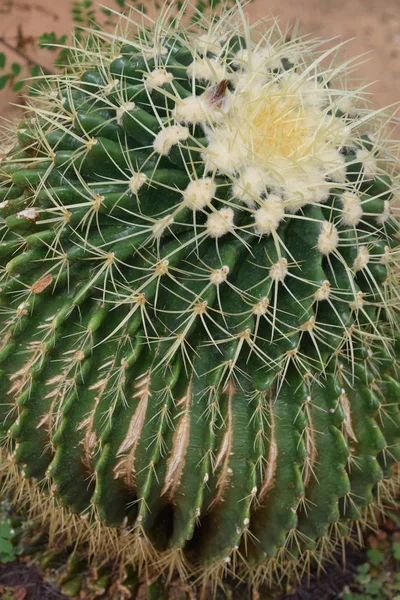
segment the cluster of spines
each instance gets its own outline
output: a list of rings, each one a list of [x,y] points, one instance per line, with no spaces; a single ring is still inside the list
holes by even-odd
[[[197,81],[194,67],[184,76],[193,58],[190,39],[165,34],[166,53],[155,44],[148,52],[114,38],[109,55],[103,53],[98,64],[69,78],[59,78],[18,132],[20,146],[4,162],[1,212],[5,219],[0,254],[5,260],[2,276],[3,343],[0,352],[4,389],[4,430],[9,431],[10,449],[28,477],[48,478],[50,490],[79,513],[93,512],[113,525],[128,524],[144,537],[143,550],[153,555],[147,536],[176,557],[184,546],[192,557],[200,532],[201,559],[211,564],[208,572],[234,568],[237,556],[246,564],[264,563],[266,557],[301,554],[327,538],[327,526],[344,518],[360,520],[362,507],[372,501],[371,489],[397,459],[398,412],[379,397],[382,388],[398,403],[398,391],[391,371],[373,373],[364,364],[367,349],[391,363],[397,355],[392,340],[396,328],[398,293],[398,225],[389,205],[398,185],[375,162],[379,145],[369,136],[348,135],[340,165],[346,165],[346,181],[325,181],[323,197],[316,196],[298,212],[285,212],[283,201],[266,186],[257,201],[238,191],[248,180],[217,166],[212,174],[203,172],[210,140],[188,110],[181,119],[176,103],[205,94],[201,105],[223,119],[228,84]],[[333,462],[339,478],[323,499],[318,475],[320,464]],[[226,44],[242,55],[247,42],[235,34]],[[317,423],[329,428],[330,436],[319,439]],[[162,119],[178,116],[166,134]],[[282,495],[288,481],[293,482],[282,510]],[[344,110],[344,123],[359,126]],[[174,525],[160,537],[161,523]],[[315,495],[322,504],[313,509]]]
[[[39,568],[41,575],[46,579],[46,584],[57,586],[62,595],[73,598],[84,597],[89,600],[101,597],[110,600],[131,600],[141,598],[147,593],[146,598],[162,599],[179,597],[183,600],[189,600],[194,588],[176,577],[171,581],[151,570],[140,574],[132,564],[126,564],[121,568],[112,560],[99,559],[94,566],[88,559],[88,546],[87,542],[78,543],[67,536],[57,537],[57,546],[50,543],[48,523],[43,523],[41,519],[32,518],[31,505],[20,504],[17,508],[5,493],[0,499],[0,523],[4,522],[10,526],[11,530],[10,542],[14,549],[15,555],[29,564]]]

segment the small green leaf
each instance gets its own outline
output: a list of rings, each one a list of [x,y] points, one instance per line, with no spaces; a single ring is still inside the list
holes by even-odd
[[[377,566],[381,565],[385,557],[384,553],[375,548],[371,549],[367,551],[367,556],[370,561],[372,565]]]
[[[2,538],[0,538],[0,563],[3,563],[10,562],[15,559],[15,553],[14,548],[10,541]]]
[[[3,69],[5,67],[6,61],[6,57],[5,53],[1,52],[0,55],[0,69]]]
[[[54,40],[56,36],[54,32],[50,32],[50,33],[45,32],[39,36],[39,44],[42,45],[46,44],[47,43],[52,43]]]
[[[42,34],[39,38],[39,46],[48,50],[55,52],[57,49],[56,45],[61,45],[65,43],[67,39],[67,35],[62,35],[59,37],[53,32],[49,32],[51,33],[46,33]]]
[[[37,65],[35,65],[31,68],[30,73],[32,77],[34,77],[38,76],[40,73],[40,67]]]
[[[25,81],[23,80],[19,80],[21,81],[18,81],[13,85],[12,90],[14,92],[18,92],[22,90],[25,85]]]
[[[364,587],[368,585],[371,580],[371,576],[368,574],[359,574],[361,575],[357,575],[356,578],[355,578],[358,583]]]
[[[365,590],[364,591],[371,595],[375,596],[378,595],[381,590],[383,583],[381,580],[374,578],[365,586]]]
[[[370,570],[370,566],[369,563],[365,563],[363,564],[358,566],[357,568],[357,572],[360,574],[368,574]]]
[[[13,536],[14,533],[12,529],[9,521],[0,522],[0,563],[4,563],[9,562],[15,559],[15,550],[10,540]]]
[[[400,542],[394,542],[392,545],[392,553],[395,560],[400,560]]]
[[[8,82],[9,76],[9,74],[7,74],[0,77],[0,90],[4,89]]]
[[[12,537],[13,533],[10,523],[7,519],[7,521],[0,522],[0,538],[4,538],[8,539],[8,538]]]
[[[11,65],[11,70],[12,72],[15,76],[19,75],[19,74],[21,70],[21,66],[19,63],[13,62]]]

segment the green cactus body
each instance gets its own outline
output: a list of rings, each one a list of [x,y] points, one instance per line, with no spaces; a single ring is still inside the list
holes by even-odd
[[[0,427],[5,455],[19,467],[8,480],[14,485],[25,476],[25,488],[51,499],[53,514],[59,511],[90,539],[94,554],[105,550],[93,531],[108,532],[127,563],[156,564],[218,581],[225,571],[264,579],[281,567],[302,572],[310,554],[335,547],[334,530],[344,536],[394,493],[400,450],[399,321],[399,225],[394,206],[399,187],[399,161],[376,113],[356,103],[357,93],[336,85],[346,68],[320,66],[329,53],[317,52],[315,43],[284,39],[277,28],[252,34],[240,5],[213,21],[206,18],[195,26],[171,25],[166,9],[153,28],[134,25],[134,14],[123,17],[116,35],[97,33],[98,51],[79,49],[69,74],[46,80],[17,130],[7,136],[8,147],[0,166],[0,378],[1,384]],[[80,589],[81,578],[71,567],[63,588]],[[138,30],[125,36],[123,26]],[[121,552],[128,537],[129,552]]]

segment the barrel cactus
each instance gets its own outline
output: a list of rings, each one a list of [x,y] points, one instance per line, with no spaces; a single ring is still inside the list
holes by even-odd
[[[328,556],[348,537],[370,523],[396,492],[400,448],[399,223],[394,206],[399,187],[399,155],[388,131],[390,116],[370,108],[363,88],[351,88],[352,61],[337,64],[337,47],[321,50],[317,41],[285,36],[275,22],[250,25],[240,2],[232,9],[185,24],[188,2],[174,14],[166,7],[154,21],[134,11],[122,17],[116,32],[93,31],[90,44],[75,42],[73,65],[64,73],[44,77],[39,93],[29,101],[24,119],[4,132],[1,168],[0,318],[1,434],[6,485],[44,514],[52,529],[87,542],[93,557],[117,556],[121,564],[179,574],[182,580],[221,583],[226,575],[248,579],[252,585],[303,572]]]

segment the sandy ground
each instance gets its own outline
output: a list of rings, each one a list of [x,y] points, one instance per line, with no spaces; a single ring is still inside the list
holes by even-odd
[[[299,33],[327,39],[338,36],[337,41],[351,39],[342,51],[343,57],[350,57],[366,53],[370,53],[364,58],[368,61],[360,67],[357,74],[364,82],[374,82],[368,89],[374,93],[373,106],[380,107],[400,101],[400,0],[254,0],[246,9],[252,21],[262,17],[279,16],[281,27],[284,29],[294,23],[297,17],[300,21]],[[44,32],[54,31],[58,34],[69,33],[72,28],[71,12],[72,0],[0,0],[0,51],[6,50],[13,59],[12,53],[7,50],[1,40],[15,47],[21,35],[24,43],[22,51],[45,66],[52,66],[53,55],[45,51],[38,52],[35,48],[35,37]],[[16,101],[14,93],[1,91],[0,96],[0,114],[9,114],[8,102]],[[108,6],[116,6],[109,0]]]

